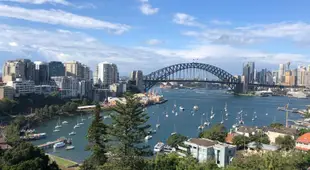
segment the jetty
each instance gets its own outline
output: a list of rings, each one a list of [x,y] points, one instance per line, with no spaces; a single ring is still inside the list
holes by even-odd
[[[53,148],[54,144],[58,143],[59,142],[63,142],[67,144],[71,143],[71,140],[68,139],[64,137],[62,137],[54,141],[50,141],[44,144],[43,144],[36,146],[44,150],[51,148]]]

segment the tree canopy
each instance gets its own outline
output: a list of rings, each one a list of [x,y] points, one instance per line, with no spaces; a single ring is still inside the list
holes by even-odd
[[[226,134],[227,136],[226,127],[225,129],[224,125],[220,124],[217,124],[211,127],[211,128],[204,131],[200,133],[199,137],[203,138],[207,138],[212,140],[216,140],[221,142],[225,142]]]
[[[295,146],[295,140],[290,136],[287,135],[283,137],[281,136],[280,136],[275,139],[275,143],[282,149],[287,151],[294,148]]]
[[[167,143],[169,146],[176,147],[179,145],[183,145],[183,142],[187,140],[188,139],[187,137],[180,134],[176,134],[169,136],[169,138],[167,139]]]

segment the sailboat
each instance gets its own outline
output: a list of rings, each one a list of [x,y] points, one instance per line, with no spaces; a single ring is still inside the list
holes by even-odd
[[[161,127],[160,126],[159,119],[159,115],[158,117],[156,127],[157,128]]]
[[[77,119],[77,123],[74,127],[74,129],[81,127],[80,126],[80,124]]]
[[[60,123],[60,116],[56,126],[55,125],[55,129],[60,128],[62,127]]]
[[[213,119],[215,115],[213,111],[213,106],[211,109],[211,114],[210,119]]]
[[[224,111],[227,112],[227,103],[225,103]]]
[[[208,120],[208,111],[206,114],[206,119],[204,123],[204,126],[209,126],[210,124],[210,122]]]
[[[198,126],[199,131],[200,130],[203,130],[204,126],[203,125],[203,121],[201,116],[201,122],[200,126]]]
[[[177,106],[175,100],[174,103],[174,108],[178,107]]]
[[[223,124],[224,122],[224,113],[222,116],[222,121],[219,123]]]
[[[165,115],[168,119],[169,116],[167,112],[166,111],[166,115]]]
[[[179,113],[175,112],[175,116],[178,116],[178,114]]]
[[[85,120],[82,115],[81,113],[81,121],[84,121]]]
[[[174,125],[174,132],[171,133],[171,136],[177,134],[176,129],[175,123]]]
[[[244,124],[244,122],[242,118],[242,112],[241,114],[241,118],[240,116],[239,124]]]
[[[73,131],[69,133],[69,137],[70,136],[76,135],[76,133],[77,132]]]

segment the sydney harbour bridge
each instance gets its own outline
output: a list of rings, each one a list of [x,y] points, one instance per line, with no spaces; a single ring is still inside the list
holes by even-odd
[[[149,90],[155,85],[159,82],[205,82],[214,83],[225,84],[232,89],[235,93],[240,93],[244,92],[245,88],[256,86],[265,87],[292,88],[297,87],[268,84],[249,84],[242,81],[226,71],[218,67],[211,65],[202,63],[192,62],[190,63],[183,63],[177,64],[162,68],[147,75],[143,77],[145,91]],[[210,80],[206,77],[211,74],[218,79],[215,80]]]

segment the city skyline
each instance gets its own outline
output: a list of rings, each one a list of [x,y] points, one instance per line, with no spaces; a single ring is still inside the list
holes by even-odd
[[[270,2],[260,0],[260,3],[248,2],[244,0],[237,2],[212,1],[208,2],[201,0],[194,1],[195,8],[191,7],[194,3],[190,1],[138,0],[119,0],[102,2],[90,1],[89,2],[64,0],[44,0],[40,1],[28,0],[1,0],[0,5],[0,19],[1,23],[0,44],[0,65],[3,65],[6,60],[20,58],[27,58],[33,61],[60,61],[64,62],[75,60],[87,65],[93,70],[98,63],[106,61],[117,64],[121,75],[128,75],[133,70],[140,69],[146,74],[166,66],[182,62],[190,62],[198,57],[198,62],[206,63],[220,67],[232,74],[241,74],[243,62],[254,61],[257,69],[277,70],[281,63],[291,62],[293,68],[299,65],[309,66],[310,58],[307,49],[309,45],[310,25],[304,16],[307,12],[306,8],[310,3],[305,1],[300,3],[276,1]],[[121,6],[122,10],[116,10]]]

